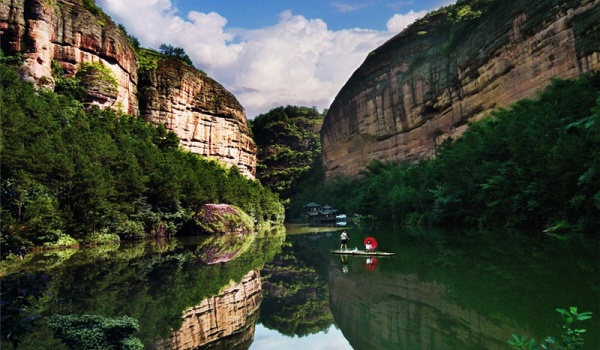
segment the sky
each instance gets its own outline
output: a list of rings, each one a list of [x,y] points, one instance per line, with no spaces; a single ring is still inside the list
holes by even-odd
[[[116,22],[124,25],[128,33],[136,37],[143,47],[157,49],[163,43],[183,48],[196,66],[233,93],[245,109],[247,118],[252,119],[277,107],[290,105],[314,107],[321,111],[329,107],[338,92],[371,51],[378,47],[426,13],[455,2],[455,0],[268,0],[256,1],[234,0],[96,0],[97,4]]]
[[[255,328],[255,332],[252,344],[248,350],[273,350],[288,349],[293,350],[297,349],[314,350],[352,350],[352,348],[339,329],[332,325],[326,330],[309,336],[301,337],[295,336],[291,337],[280,334],[278,331],[269,329],[258,323]]]

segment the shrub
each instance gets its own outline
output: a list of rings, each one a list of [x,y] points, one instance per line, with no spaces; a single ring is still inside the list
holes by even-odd
[[[61,339],[70,349],[87,350],[108,350],[112,349],[127,350],[142,349],[143,345],[139,339],[133,336],[139,331],[138,321],[136,319],[126,316],[113,319],[95,315],[63,315],[57,314],[52,316],[48,320],[48,324],[54,332],[56,338]]]
[[[587,330],[578,328],[574,328],[575,321],[582,321],[590,319],[592,314],[591,312],[583,312],[579,313],[577,307],[570,307],[568,311],[563,309],[557,308],[556,311],[561,315],[563,322],[562,327],[561,325],[562,333],[557,337],[549,337],[545,339],[541,346],[542,349],[565,350],[567,349],[572,350],[583,349],[584,341],[582,334]],[[526,340],[528,339],[524,336],[520,338],[517,335],[513,334],[513,339],[507,342],[515,349],[522,350],[535,350],[539,349],[535,343],[534,339]]]

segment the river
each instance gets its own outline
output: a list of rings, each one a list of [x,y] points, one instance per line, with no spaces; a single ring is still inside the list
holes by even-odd
[[[340,228],[319,228],[291,226],[242,238],[216,238],[188,237],[73,250],[46,252],[27,256],[24,260],[0,263],[2,290],[2,349],[68,349],[53,336],[45,320],[55,314],[99,315],[112,318],[126,315],[138,319],[140,331],[136,334],[146,349],[408,349],[510,349],[508,342],[514,334],[536,339],[538,344],[549,335],[558,335],[561,318],[555,309],[576,306],[579,311],[592,311],[594,316],[578,326],[584,329],[585,349],[600,349],[600,250],[597,243],[578,236],[525,236],[519,232],[497,231],[449,231],[425,229],[391,229],[375,223],[360,227],[347,227],[350,249],[362,248],[365,237],[374,237],[378,243],[377,250],[396,253],[391,257],[336,256],[329,251],[339,248]],[[225,255],[231,261],[220,262]]]

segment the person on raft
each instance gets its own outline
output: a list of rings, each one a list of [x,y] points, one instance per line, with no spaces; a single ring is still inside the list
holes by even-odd
[[[349,239],[349,237],[346,231],[344,229],[341,234],[341,245],[340,250],[347,250],[347,242]]]

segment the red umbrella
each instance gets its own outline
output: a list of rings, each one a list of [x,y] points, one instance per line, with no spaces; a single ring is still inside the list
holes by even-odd
[[[371,271],[376,269],[378,265],[378,259],[375,257],[371,257],[366,259],[366,263],[365,265],[367,270],[371,270]]]
[[[372,249],[375,250],[377,248],[378,244],[375,238],[371,237],[368,237],[364,239],[364,244],[366,245],[369,240],[372,246]]]

